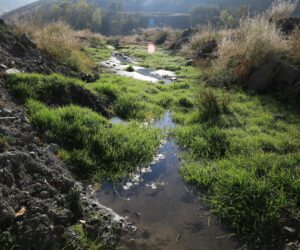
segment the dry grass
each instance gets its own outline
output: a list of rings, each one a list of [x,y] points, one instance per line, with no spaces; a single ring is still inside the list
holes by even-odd
[[[181,33],[181,31],[176,29],[168,28],[158,29],[160,28],[148,28],[150,29],[145,29],[138,33],[139,34],[129,36],[125,36],[120,39],[120,42],[124,44],[140,44],[155,43],[159,43],[159,44],[164,46],[167,48],[171,46],[179,37]],[[162,38],[162,43],[157,42],[160,41]]]
[[[214,63],[214,67],[219,70],[230,70],[232,78],[243,81],[247,78],[249,73],[252,68],[257,66],[272,59],[280,57],[287,54],[290,48],[287,41],[277,29],[275,25],[263,17],[257,17],[255,18],[248,18],[241,20],[239,29],[233,32],[231,32],[221,40],[218,46],[218,54],[219,58]]]
[[[232,81],[242,83],[247,80],[251,70],[256,67],[271,60],[279,59],[288,55],[293,47],[293,60],[300,62],[300,32],[293,35],[292,42],[288,41],[278,29],[275,21],[291,14],[296,8],[298,1],[294,1],[276,0],[268,10],[263,14],[252,17],[246,17],[240,20],[239,25],[236,29],[232,30],[228,29],[222,30],[217,30],[209,26],[202,27],[199,31],[183,49],[183,53],[190,58],[194,58],[206,42],[214,40],[217,41],[217,59],[207,62],[201,58],[202,63],[197,64],[201,66],[211,66],[208,71],[219,80]]]
[[[76,71],[90,72],[95,65],[91,58],[83,51],[88,45],[88,39],[95,39],[100,40],[102,36],[97,36],[86,30],[77,32],[73,30],[70,26],[63,22],[59,21],[54,23],[43,25],[33,22],[27,22],[23,24],[18,24],[16,29],[16,33],[21,34],[26,34],[37,44],[38,48],[42,50],[60,62],[70,67]],[[83,40],[82,37],[85,37],[84,42]]]
[[[294,12],[297,6],[299,1],[297,0],[275,0],[272,4],[270,8],[268,9],[264,15],[266,17],[270,20],[275,21],[275,22],[281,19],[292,15]]]
[[[184,45],[181,51],[184,55],[190,58],[194,58],[195,54],[202,48],[204,44],[210,41],[215,40],[219,40],[221,33],[210,25],[206,25],[206,26],[199,27],[199,30],[196,35],[193,36],[190,40],[190,42]]]

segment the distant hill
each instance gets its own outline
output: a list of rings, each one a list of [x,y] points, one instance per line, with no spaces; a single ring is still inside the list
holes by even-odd
[[[100,8],[107,9],[114,3],[121,3],[122,7],[124,11],[135,12],[169,12],[185,13],[190,12],[192,8],[198,5],[211,5],[220,6],[228,8],[236,8],[247,5],[251,6],[253,11],[262,11],[269,7],[273,0],[86,0],[87,2],[95,5]],[[44,6],[54,2],[63,2],[63,0],[42,0],[38,1],[34,0],[1,0],[0,10],[9,11],[32,2],[37,2],[39,6]],[[78,2],[78,0],[70,0],[73,2]]]
[[[223,23],[219,19],[221,9],[235,10],[243,6],[251,6],[251,12],[261,12],[267,9],[274,0],[41,0],[37,1],[31,0],[14,0],[10,3],[17,2],[20,4],[27,1],[32,3],[7,13],[1,16],[8,22],[18,20],[22,22],[27,19],[36,20],[43,22],[51,22],[59,20],[63,20],[69,24],[75,29],[82,29],[87,28],[105,35],[122,35],[134,33],[136,29],[152,27],[169,27],[182,29],[204,24],[209,23],[217,26]],[[191,11],[194,7],[199,5],[206,7],[198,9],[190,15]],[[216,6],[213,8],[205,8],[208,6]],[[8,2],[10,0],[0,0]]]

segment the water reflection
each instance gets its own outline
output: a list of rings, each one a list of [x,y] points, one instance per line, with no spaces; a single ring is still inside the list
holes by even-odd
[[[230,250],[236,248],[236,243],[230,239],[223,237],[226,233],[216,219],[210,214],[208,210],[203,209],[203,205],[193,191],[183,182],[179,172],[181,161],[179,157],[179,148],[172,139],[166,139],[162,144],[155,160],[148,166],[141,168],[139,173],[135,173],[135,177],[119,185],[105,184],[96,194],[97,199],[105,205],[113,208],[116,212],[125,217],[129,225],[129,229],[124,234],[120,243],[119,249],[165,249],[178,250],[193,249],[197,250],[202,249],[215,249]],[[170,112],[166,112],[160,120],[153,122],[152,126],[167,130],[175,127]]]

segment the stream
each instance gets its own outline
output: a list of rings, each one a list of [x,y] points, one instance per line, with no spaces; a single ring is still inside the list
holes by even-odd
[[[117,185],[110,183],[102,184],[98,190],[94,190],[94,195],[102,204],[111,208],[117,213],[125,218],[126,222],[130,225],[126,233],[125,231],[117,249],[140,250],[149,249],[153,250],[157,249],[184,250],[231,250],[236,248],[237,244],[234,240],[230,238],[230,233],[223,228],[216,218],[204,206],[191,187],[188,186],[182,179],[179,172],[181,161],[179,156],[180,150],[178,146],[174,140],[168,136],[169,130],[175,127],[170,111],[166,111],[164,115],[159,119],[153,122],[149,125],[158,128],[165,132],[166,138],[162,141],[158,153],[152,163],[137,170],[129,179]],[[120,119],[116,117],[111,119],[111,123],[118,124],[125,123]]]
[[[175,72],[159,69],[160,70],[155,70],[139,66],[137,62],[126,55],[118,52],[114,52],[109,60],[102,62],[101,61],[101,65],[110,71],[116,74],[133,78],[139,80],[146,81],[154,83],[162,83],[166,84],[171,83],[177,80]],[[131,72],[127,70],[130,65],[133,71]]]

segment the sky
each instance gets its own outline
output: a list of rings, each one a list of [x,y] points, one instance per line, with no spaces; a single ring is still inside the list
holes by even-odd
[[[10,11],[14,9],[25,5],[33,2],[37,0],[0,0],[0,12],[5,12]]]

